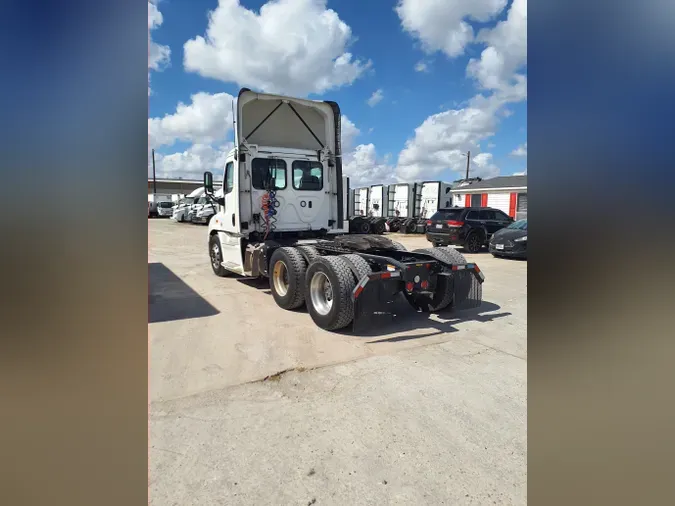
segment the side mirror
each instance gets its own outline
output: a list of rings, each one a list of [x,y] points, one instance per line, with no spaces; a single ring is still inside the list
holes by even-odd
[[[211,172],[207,171],[204,174],[204,185],[205,193],[211,196],[214,192],[213,187],[213,176]]]

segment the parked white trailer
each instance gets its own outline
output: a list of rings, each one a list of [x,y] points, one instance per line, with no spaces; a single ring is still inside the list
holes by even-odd
[[[387,217],[388,195],[388,185],[371,185],[368,192],[368,206],[367,215],[374,217]]]
[[[441,208],[447,208],[452,207],[453,203],[451,190],[452,184],[439,181],[426,181],[421,184],[421,204],[420,217],[428,219]]]
[[[399,183],[388,186],[388,210],[387,217],[412,218],[419,217],[420,205],[421,185],[414,183]]]
[[[364,187],[355,189],[355,190],[354,216],[368,216],[369,194],[369,187]]]
[[[353,322],[355,327],[374,320],[374,315],[387,311],[402,293],[414,308],[421,311],[439,311],[452,307],[475,307],[480,304],[483,275],[474,264],[470,264],[456,251],[443,248],[430,248],[409,252],[401,245],[381,235],[348,235],[349,223],[345,218],[345,188],[349,183],[342,175],[340,128],[341,111],[335,102],[325,102],[259,93],[242,88],[237,99],[235,123],[235,148],[227,154],[224,171],[223,196],[217,198],[218,211],[208,225],[208,246],[211,266],[217,276],[227,276],[233,273],[254,277],[268,277],[274,301],[283,309],[295,309],[306,303],[309,315],[317,325],[326,330],[338,330]],[[206,171],[204,178],[206,193],[213,196],[213,175]]]

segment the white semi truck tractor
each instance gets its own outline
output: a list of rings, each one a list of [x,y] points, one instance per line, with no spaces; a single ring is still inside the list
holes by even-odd
[[[451,248],[427,248],[409,252],[401,245],[383,236],[364,234],[349,234],[346,181],[342,174],[340,127],[340,110],[337,103],[258,93],[242,88],[236,104],[235,145],[225,160],[222,197],[215,197],[212,172],[204,173],[205,192],[219,208],[208,224],[208,252],[213,273],[223,277],[235,275],[268,278],[273,299],[282,309],[291,310],[305,305],[313,321],[324,330],[337,330],[353,324],[356,330],[389,308],[395,298],[403,296],[419,311],[436,312],[479,305],[484,278],[480,269]]]

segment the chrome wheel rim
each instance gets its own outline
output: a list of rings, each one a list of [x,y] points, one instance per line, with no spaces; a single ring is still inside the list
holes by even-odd
[[[216,269],[220,268],[220,249],[218,244],[214,243],[211,249],[211,256],[212,266]]]
[[[319,314],[323,316],[327,315],[331,310],[333,303],[333,295],[332,284],[324,272],[316,272],[313,276],[310,285],[310,297],[312,305]]]
[[[277,294],[283,297],[288,293],[289,286],[288,277],[288,270],[286,264],[280,260],[275,263],[273,271],[273,283],[275,290]]]

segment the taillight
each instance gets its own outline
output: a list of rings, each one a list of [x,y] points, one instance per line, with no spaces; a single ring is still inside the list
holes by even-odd
[[[429,226],[433,223],[432,222],[431,220],[427,220],[426,223],[427,226]]]
[[[446,222],[448,226],[457,227],[462,227],[464,224],[464,222],[458,221],[450,220]]]

